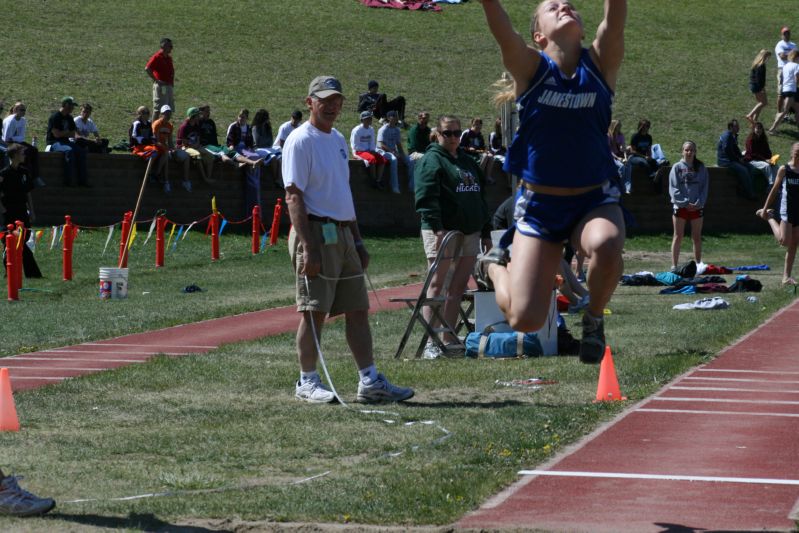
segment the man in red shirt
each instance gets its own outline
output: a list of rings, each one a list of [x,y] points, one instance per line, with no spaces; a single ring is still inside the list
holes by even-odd
[[[159,111],[163,105],[169,105],[171,109],[175,109],[173,89],[174,83],[174,68],[171,54],[173,47],[171,39],[165,37],[161,39],[160,46],[160,50],[153,54],[146,64],[145,71],[149,77],[153,80],[153,110],[152,121],[155,121],[159,115]]]

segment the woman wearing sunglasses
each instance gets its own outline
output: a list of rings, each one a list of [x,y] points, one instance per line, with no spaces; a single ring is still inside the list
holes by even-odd
[[[603,312],[617,285],[623,269],[622,252],[625,235],[624,219],[618,202],[619,190],[614,184],[617,172],[605,137],[611,120],[611,110],[616,82],[624,51],[624,29],[627,9],[626,0],[604,0],[604,15],[591,45],[585,49],[582,44],[585,34],[582,19],[571,2],[562,0],[545,0],[535,7],[530,26],[531,45],[515,30],[500,0],[480,0],[489,28],[500,48],[503,62],[514,83],[499,98],[517,102],[520,126],[508,150],[505,169],[523,180],[516,203],[517,224],[502,238],[502,244],[480,258],[475,273],[482,287],[495,289],[497,302],[515,331],[537,331],[546,321],[554,281],[566,241],[590,260],[588,275],[590,302],[583,317],[580,360],[585,363],[600,363],[605,351]],[[513,267],[509,269],[507,246],[513,243]]]
[[[436,257],[441,242],[448,231],[457,230],[464,234],[463,248],[453,277],[450,282],[443,315],[449,325],[455,325],[464,292],[482,242],[485,247],[490,247],[490,214],[484,196],[485,177],[477,164],[459,145],[462,132],[460,120],[453,116],[441,116],[435,129],[436,142],[430,145],[415,167],[415,208],[421,217],[422,239],[429,266]],[[428,297],[439,296],[450,266],[448,262],[442,262],[428,289]],[[433,360],[442,354],[435,343],[429,342],[423,357]],[[452,344],[462,348],[457,338],[447,333],[442,339],[445,345]],[[425,320],[430,320],[430,308],[424,308]]]

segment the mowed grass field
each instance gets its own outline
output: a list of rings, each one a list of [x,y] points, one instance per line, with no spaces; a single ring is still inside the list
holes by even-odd
[[[380,312],[372,320],[378,366],[394,381],[416,387],[416,399],[380,414],[364,414],[336,406],[308,406],[293,399],[297,371],[293,334],[232,345],[206,355],[155,361],[15,395],[23,431],[0,435],[4,470],[28,475],[24,487],[59,500],[57,511],[42,520],[0,519],[0,529],[29,531],[114,529],[175,530],[181,525],[212,530],[291,521],[409,526],[452,522],[516,479],[516,471],[542,463],[629,404],[593,404],[598,370],[566,357],[505,361],[392,359],[409,313]],[[123,138],[137,105],[150,105],[150,84],[142,69],[163,35],[174,38],[179,116],[191,105],[208,101],[222,130],[241,107],[269,109],[276,125],[301,105],[311,78],[332,73],[342,80],[348,100],[338,129],[346,133],[356,122],[355,104],[368,79],[378,79],[386,93],[408,97],[408,109],[492,118],[490,84],[501,75],[498,51],[487,31],[478,2],[445,7],[442,14],[366,9],[354,0],[269,0],[262,2],[137,3],[33,1],[3,7],[13,33],[0,60],[5,100],[26,100],[31,130],[43,138],[46,119],[65,94],[93,104],[100,131],[114,142]],[[127,301],[101,302],[97,299],[97,267],[115,263],[115,242],[102,257],[106,233],[83,232],[76,243],[76,280],[61,283],[58,250],[36,251],[47,278],[29,282],[20,303],[3,305],[1,356],[292,303],[291,275],[284,245],[252,258],[245,237],[222,236],[223,260],[211,265],[209,243],[198,228],[169,255],[164,270],[153,269],[153,242],[133,249],[130,296]],[[747,114],[754,102],[747,88],[749,65],[759,48],[772,49],[795,7],[793,2],[681,1],[631,0],[627,31],[627,53],[618,86],[615,111],[628,137],[640,116],[652,120],[652,133],[673,161],[685,137],[697,141],[700,157],[712,165],[716,139],[731,117]],[[795,298],[779,287],[782,254],[765,228],[762,236],[710,235],[705,238],[705,261],[729,265],[769,263],[773,271],[756,275],[765,285],[754,304],[740,294],[729,295],[731,309],[708,313],[671,311],[671,306],[698,297],[656,295],[656,288],[620,288],[611,303],[607,327],[622,390],[633,401],[644,398],[687,369],[706,360]],[[418,239],[370,239],[371,277],[378,287],[418,281],[425,264]],[[336,385],[346,400],[354,398],[356,374],[339,320],[327,326],[322,344]],[[669,268],[668,236],[630,238],[625,250],[626,272]],[[498,386],[494,382],[542,375],[558,383],[533,391]],[[517,28],[525,34],[532,2],[505,1]],[[601,15],[601,1],[579,1],[590,39]],[[787,124],[771,141],[774,151],[785,155],[796,130]],[[206,292],[184,296],[179,289],[195,282]],[[155,498],[112,500],[151,493],[169,493]],[[578,333],[577,316],[566,321]]]
[[[491,103],[491,84],[503,73],[498,50],[485,25],[479,1],[446,7],[439,13],[368,9],[355,0],[308,0],[169,3],[144,0],[137,2],[34,0],[5,5],[4,13],[13,26],[14,39],[7,39],[0,62],[4,81],[0,96],[8,101],[26,100],[31,130],[43,138],[48,117],[66,94],[94,104],[94,117],[103,135],[115,142],[124,139],[136,107],[151,104],[151,84],[142,69],[163,35],[173,38],[175,46],[177,120],[183,117],[188,107],[207,101],[222,133],[242,107],[269,109],[275,128],[302,104],[310,80],[318,74],[334,74],[341,80],[348,100],[338,128],[347,134],[357,122],[357,96],[373,78],[389,96],[405,95],[409,114],[425,108],[433,114],[454,113],[466,119],[480,115],[489,126],[497,113]],[[731,117],[742,118],[755,103],[747,87],[751,60],[762,47],[773,51],[782,25],[794,26],[795,1],[786,0],[742,2],[738,0],[630,0],[625,59],[618,82],[615,112],[629,140],[640,117],[652,120],[652,135],[674,162],[685,138],[697,141],[700,158],[715,165],[715,143]],[[504,1],[515,26],[525,37],[534,3],[526,0]],[[589,44],[602,13],[602,1],[590,0],[576,3],[584,18]],[[790,143],[797,138],[795,126],[787,124],[772,140],[773,151],[787,156]],[[770,60],[767,73],[770,104],[762,116],[767,127],[773,118],[775,62]],[[743,124],[741,146],[747,129]]]
[[[579,364],[574,356],[516,360],[451,359],[431,361],[392,358],[410,314],[404,311],[379,312],[371,318],[378,367],[396,382],[414,386],[418,394],[411,402],[364,413],[339,406],[311,406],[292,398],[297,372],[293,333],[225,346],[211,353],[180,358],[158,357],[150,362],[15,394],[22,432],[0,434],[4,469],[28,475],[24,485],[35,492],[57,498],[59,507],[44,519],[0,519],[0,529],[17,531],[122,529],[171,531],[183,526],[226,530],[294,522],[409,526],[450,524],[515,479],[517,470],[538,465],[628,406],[629,402],[594,404],[598,367]],[[79,235],[75,282],[60,282],[60,252],[41,248],[36,253],[47,279],[28,281],[20,302],[5,305],[2,338],[22,340],[21,350],[38,349],[291,302],[291,290],[284,244],[260,256],[250,257],[247,238],[223,234],[221,262],[210,264],[208,239],[199,232],[180,244],[160,270],[151,269],[153,246],[133,245],[130,298],[123,301],[98,301],[95,266],[101,264],[106,232],[88,231]],[[659,295],[656,287],[620,287],[608,307],[607,330],[622,391],[633,402],[652,394],[675,376],[706,360],[796,297],[780,287],[781,250],[769,236],[708,235],[705,240],[707,261],[732,266],[756,261],[772,265],[774,270],[755,275],[765,286],[754,303],[745,301],[748,294],[725,294],[732,307],[723,311],[673,311],[672,305],[696,299],[694,295]],[[369,274],[378,286],[418,281],[424,262],[418,238],[366,239],[375,260]],[[355,397],[357,377],[340,319],[326,325],[321,345],[336,387],[346,402]],[[626,272],[663,270],[669,264],[668,236],[630,238],[625,249]],[[537,390],[511,388],[495,383],[538,376],[557,382]],[[181,295],[180,287],[197,282],[206,292]],[[578,315],[565,315],[569,327],[578,332]]]

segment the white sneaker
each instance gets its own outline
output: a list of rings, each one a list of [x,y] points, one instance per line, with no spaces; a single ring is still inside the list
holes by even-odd
[[[314,380],[310,380],[303,383],[301,381],[297,381],[295,388],[295,397],[300,400],[306,401],[310,403],[331,403],[335,401],[335,395],[320,381]]]
[[[434,343],[428,342],[425,347],[421,358],[428,360],[432,360],[437,359],[442,356],[442,352],[440,348]]]
[[[55,507],[55,501],[50,498],[40,498],[24,490],[18,485],[17,480],[22,478],[12,476],[8,476],[0,481],[0,515],[18,516],[22,517],[40,515],[47,513]]]
[[[410,388],[396,386],[390,383],[384,375],[380,373],[375,381],[366,386],[361,380],[359,383],[356,401],[364,403],[387,402],[395,402],[407,400],[414,396],[414,391]]]

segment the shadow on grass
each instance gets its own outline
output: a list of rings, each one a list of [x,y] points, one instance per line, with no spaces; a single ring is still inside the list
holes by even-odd
[[[211,529],[197,526],[177,525],[164,521],[151,514],[131,514],[126,517],[105,516],[90,514],[80,514],[50,513],[46,519],[50,521],[60,520],[79,524],[111,529],[142,529],[148,531],[168,531],[172,533],[233,533],[228,529]]]

